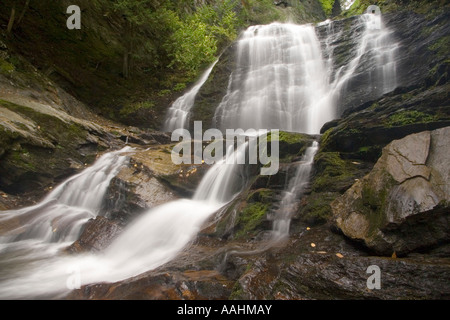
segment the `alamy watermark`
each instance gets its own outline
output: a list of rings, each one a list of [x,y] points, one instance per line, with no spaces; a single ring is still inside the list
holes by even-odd
[[[279,168],[279,129],[274,129],[270,130],[270,137],[268,130],[242,129],[226,129],[225,140],[222,131],[215,129],[208,129],[203,132],[201,121],[194,121],[194,136],[186,129],[179,128],[172,132],[171,140],[180,142],[172,149],[171,156],[172,162],[177,165],[182,164],[213,164],[225,159],[226,164],[257,164],[261,164],[260,175],[273,175],[277,173]],[[208,145],[202,146],[205,141],[212,141]],[[226,148],[226,154],[223,153]]]
[[[367,268],[366,272],[367,274],[371,274],[367,280],[366,284],[368,289],[372,290],[375,289],[381,289],[381,271],[379,266],[375,265],[372,265]]]
[[[79,6],[75,5],[71,5],[67,8],[66,12],[67,14],[71,14],[67,20],[66,25],[69,30],[77,29],[81,29],[81,10]]]

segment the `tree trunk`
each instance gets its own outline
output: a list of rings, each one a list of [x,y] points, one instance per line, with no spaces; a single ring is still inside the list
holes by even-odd
[[[128,49],[126,49],[123,58],[123,67],[122,74],[123,72],[123,77],[127,79],[129,76],[129,54]]]
[[[17,21],[16,26],[17,27],[21,22],[29,6],[30,2],[30,0],[27,0],[25,4]]]
[[[7,27],[7,34],[10,34],[12,30],[14,24],[15,18],[16,8],[16,3],[14,2],[12,6],[11,11],[10,18]]]
[[[130,71],[132,67],[132,63],[133,43],[133,28],[131,23],[127,21],[125,25],[124,37],[125,41],[125,50],[123,58],[123,77],[127,79],[130,77]]]

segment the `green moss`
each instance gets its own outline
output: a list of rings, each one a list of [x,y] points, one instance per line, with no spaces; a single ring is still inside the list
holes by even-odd
[[[272,0],[246,0],[247,4],[241,14],[241,20],[246,21],[248,25],[255,24],[266,24],[270,23],[274,21],[283,21],[284,17],[283,13],[274,5]]]
[[[373,161],[377,159],[381,156],[382,146],[376,145],[372,145],[374,146],[363,146],[359,148],[356,154],[358,159],[361,159],[369,161]]]
[[[40,134],[46,139],[52,142],[56,145],[72,146],[82,142],[87,138],[87,130],[79,124],[75,123],[67,123],[58,118],[51,115],[42,113],[28,107],[15,104],[4,100],[0,100],[0,104],[5,107],[26,117],[31,119],[40,126]]]
[[[332,11],[335,0],[319,0],[320,4],[321,4],[322,8],[327,16],[330,16]]]
[[[229,297],[229,300],[238,300],[242,299],[244,292],[244,290],[239,281],[236,281],[234,285],[231,293]]]
[[[0,57],[0,74],[7,75],[9,75],[15,71],[15,66],[11,63]]]
[[[296,133],[281,131],[279,133],[279,141],[281,142],[285,142],[290,144],[299,143],[305,143],[306,139],[307,140],[304,135]]]
[[[428,49],[434,51],[438,56],[446,58],[448,55],[448,49],[450,46],[450,35],[446,35],[438,40],[428,47]]]
[[[362,187],[362,200],[359,206],[361,212],[365,212],[367,217],[369,221],[370,228],[369,233],[376,232],[380,227],[384,225],[386,217],[386,208],[389,203],[389,191],[396,183],[392,176],[386,172],[381,172],[377,178],[383,181],[380,185],[382,185],[382,188],[378,188],[374,185],[371,184],[366,181]]]
[[[254,202],[247,205],[242,211],[239,215],[237,223],[237,227],[239,230],[236,234],[236,238],[239,238],[249,234],[257,228],[265,219],[270,205],[258,202]]]
[[[331,138],[330,138],[334,132],[336,127],[329,129],[323,133],[320,139],[320,145],[319,143],[320,149],[321,150],[327,149],[325,148],[330,145],[331,141]]]
[[[9,155],[9,161],[14,165],[19,168],[35,172],[39,164],[34,162],[32,157],[29,151],[25,148],[23,147],[19,149],[11,151]]]
[[[306,149],[311,145],[313,140],[312,137],[305,134],[289,132],[279,131],[278,139],[279,143],[279,150],[280,162],[288,163],[292,161],[294,157],[303,155]],[[267,136],[267,141],[271,142],[273,138],[270,133]]]
[[[25,192],[39,184],[48,182],[54,177],[67,174],[71,170],[69,159],[84,163],[90,163],[95,160],[95,154],[98,146],[91,145],[92,151],[80,152],[78,148],[87,144],[88,129],[77,123],[64,121],[55,116],[39,112],[31,108],[0,100],[0,106],[13,111],[36,124],[36,129],[32,132],[36,139],[29,139],[17,133],[1,130],[0,137],[0,169],[3,173],[2,175],[12,192]]]
[[[263,203],[270,204],[273,200],[274,193],[273,190],[267,189],[258,189],[258,190],[251,192],[247,197],[247,202],[259,202]]]
[[[303,207],[300,208],[300,219],[310,225],[322,224],[328,221],[332,214],[330,203],[335,200],[339,193],[333,192],[326,192],[316,193],[314,192],[304,198],[306,203]]]
[[[132,103],[128,104],[120,109],[119,114],[122,117],[127,117],[141,110],[150,110],[154,108],[155,106],[154,102],[148,101],[141,101],[143,102]]]
[[[397,112],[392,115],[385,120],[385,125],[389,127],[400,126],[417,123],[426,123],[434,121],[438,118],[434,115],[431,115],[426,113],[414,110],[403,110],[398,112]]]
[[[313,191],[318,192],[325,191],[340,192],[347,188],[354,182],[353,177],[353,169],[349,162],[341,159],[339,152],[319,152],[315,158],[315,163],[316,173],[313,179],[312,186]]]

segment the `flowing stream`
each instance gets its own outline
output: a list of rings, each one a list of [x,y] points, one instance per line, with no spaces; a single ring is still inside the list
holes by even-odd
[[[176,100],[170,107],[167,112],[164,124],[163,125],[163,131],[170,132],[178,128],[186,128],[190,111],[195,101],[195,97],[200,89],[207,80],[210,74],[218,60],[216,60],[201,76],[199,79],[190,90]]]
[[[307,148],[305,153],[297,167],[295,175],[290,180],[287,188],[283,193],[282,199],[277,210],[276,210],[273,223],[273,241],[276,242],[284,239],[288,237],[291,218],[294,213],[296,212],[299,198],[305,191],[309,184],[312,167],[313,167],[314,157],[317,152],[319,147],[318,142],[314,141],[311,147]]]
[[[94,165],[64,182],[37,205],[19,210],[0,212],[0,222],[10,231],[0,237],[0,299],[25,298],[57,298],[82,284],[119,281],[158,267],[174,258],[193,239],[207,219],[230,201],[245,186],[242,165],[231,165],[222,160],[213,165],[202,179],[193,198],[173,201],[149,210],[134,221],[103,252],[69,255],[60,252],[77,239],[86,221],[100,214],[102,201],[111,180],[127,162],[127,155],[134,149],[127,148],[101,156]],[[398,47],[390,45],[389,34],[377,16],[367,14],[360,17],[360,23],[364,30],[358,41],[357,50],[349,63],[332,73],[332,53],[325,59],[322,44],[317,37],[314,26],[275,23],[264,26],[254,26],[247,29],[238,41],[236,68],[230,76],[227,93],[217,107],[214,119],[220,129],[272,129],[317,134],[324,123],[337,117],[336,106],[337,97],[351,78],[357,73],[363,57],[370,55],[375,67],[373,77],[382,77],[383,93],[395,88],[395,53]],[[288,185],[274,219],[273,232],[275,238],[284,238],[288,235],[292,209],[308,182],[318,144],[314,143],[307,151]],[[216,63],[203,73],[196,85],[170,107],[164,129],[168,131],[185,127],[196,96]],[[239,156],[247,151],[247,143],[233,151]],[[324,50],[333,50],[330,40]]]
[[[80,228],[88,219],[96,216],[104,194],[111,179],[125,162],[127,157],[122,153],[133,152],[129,147],[121,151],[108,154],[99,159],[92,167],[63,183],[40,204],[34,207],[2,213],[2,222],[6,223],[11,220],[26,218],[29,223],[30,229],[18,235],[5,236],[1,239],[0,256],[0,298],[56,298],[81,285],[98,282],[112,282],[126,279],[157,267],[173,259],[195,236],[206,219],[232,199],[240,190],[242,178],[239,165],[227,164],[225,160],[217,162],[205,175],[192,199],[182,199],[170,202],[149,210],[133,222],[101,253],[93,254],[63,255],[58,252],[73,242],[78,235]],[[248,143],[241,145],[234,151],[238,157],[247,150]],[[65,236],[54,237],[60,226],[65,227],[61,233]],[[65,195],[74,192],[69,201]],[[86,195],[78,197],[80,191]],[[21,232],[18,228],[11,233]]]

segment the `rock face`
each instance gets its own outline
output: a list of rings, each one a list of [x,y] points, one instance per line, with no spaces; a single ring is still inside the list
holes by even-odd
[[[427,131],[410,135],[400,140],[395,140],[383,149],[383,154],[369,174],[357,182],[343,195],[335,200],[331,205],[333,212],[334,223],[345,235],[353,239],[362,240],[371,249],[380,254],[406,254],[418,249],[428,248],[450,239],[449,226],[450,221],[449,208],[450,194],[449,175],[450,153],[448,139],[450,132],[450,126],[432,131]]]

